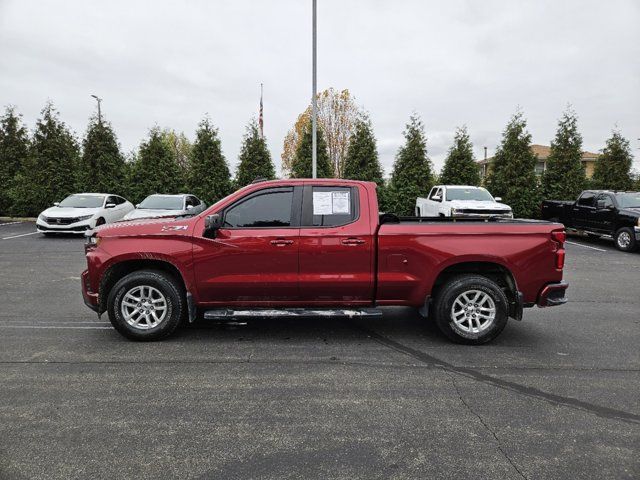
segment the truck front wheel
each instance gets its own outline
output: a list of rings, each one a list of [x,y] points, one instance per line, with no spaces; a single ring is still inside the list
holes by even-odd
[[[505,327],[508,319],[508,301],[504,292],[495,282],[483,276],[470,274],[452,278],[440,291],[436,297],[435,305],[435,320],[441,331],[449,338],[458,343],[477,345],[487,343],[499,335]]]
[[[633,252],[636,248],[636,243],[634,231],[631,228],[625,227],[619,229],[616,233],[614,237],[616,246],[619,250],[627,252]]]
[[[173,277],[161,271],[149,270],[142,270],[128,274],[117,282],[109,293],[107,303],[109,319],[116,330],[128,339],[144,341],[158,340],[169,336],[179,325],[185,305],[181,288]]]

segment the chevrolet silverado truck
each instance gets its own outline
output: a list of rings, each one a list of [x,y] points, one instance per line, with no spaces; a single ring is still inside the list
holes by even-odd
[[[513,218],[512,209],[507,205],[500,202],[501,198],[494,198],[484,187],[452,185],[435,185],[426,198],[418,197],[416,200],[415,215],[419,217],[456,217],[460,218],[477,217],[485,218],[496,217]]]
[[[611,236],[619,250],[629,252],[634,251],[640,243],[640,192],[624,192],[600,190],[587,190],[582,192],[576,201],[565,201],[551,200],[543,201],[541,208],[542,218],[562,223],[566,228],[582,232],[592,237]]]
[[[380,306],[413,306],[425,317],[432,317],[445,335],[458,343],[477,344],[488,342],[501,333],[509,318],[521,320],[524,307],[561,305],[566,302],[563,278],[565,232],[562,225],[536,220],[483,219],[400,218],[392,214],[379,214],[375,183],[361,181],[296,179],[256,182],[241,189],[194,216],[128,221],[102,226],[87,235],[86,254],[88,269],[82,273],[81,282],[85,304],[100,314],[106,311],[115,330],[132,340],[156,340],[169,336],[181,322],[200,318],[271,317],[293,315],[364,317],[381,315]]]

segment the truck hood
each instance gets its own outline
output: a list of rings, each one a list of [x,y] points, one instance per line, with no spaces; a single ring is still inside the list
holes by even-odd
[[[65,207],[59,207],[55,206],[47,209],[40,214],[47,217],[64,218],[73,218],[90,215],[95,215],[102,208],[87,208]]]
[[[163,218],[141,219],[125,220],[100,226],[91,232],[86,233],[90,237],[94,232],[100,237],[139,236],[177,234],[185,234],[190,231],[193,221],[192,217],[184,218],[167,217]]]
[[[132,219],[165,217],[182,215],[186,212],[182,210],[174,210],[152,209],[138,209],[133,210],[125,215],[124,219],[127,220]]]
[[[449,203],[452,208],[460,209],[469,208],[481,210],[501,210],[510,211],[511,209],[508,205],[501,203],[488,201],[466,200],[454,200]]]
[[[625,208],[621,210],[621,213],[624,213],[629,215],[634,216],[640,217],[640,207],[634,207],[632,208]]]

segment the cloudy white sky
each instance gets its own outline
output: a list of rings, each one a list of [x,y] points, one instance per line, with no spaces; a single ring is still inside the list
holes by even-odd
[[[348,88],[373,120],[382,162],[388,174],[401,141],[403,127],[412,111],[422,115],[429,140],[429,153],[439,170],[457,125],[468,124],[478,159],[486,145],[491,155],[509,118],[519,105],[524,110],[535,143],[548,144],[555,131],[557,119],[569,102],[578,111],[585,150],[599,151],[615,125],[631,140],[635,158],[640,156],[640,4],[637,0],[514,1],[472,0],[412,1],[318,0],[318,88]],[[103,115],[112,122],[125,153],[137,147],[152,126],[170,127],[193,137],[198,122],[206,112],[220,129],[225,157],[235,166],[246,122],[257,114],[260,81],[265,87],[265,131],[273,158],[279,167],[284,135],[311,99],[311,0],[227,1],[65,1],[0,0],[0,106],[15,105],[31,129],[46,99],[52,99],[65,122],[81,137],[95,108],[92,92],[103,98]]]

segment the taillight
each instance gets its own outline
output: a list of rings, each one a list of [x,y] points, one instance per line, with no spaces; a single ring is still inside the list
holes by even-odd
[[[566,233],[563,231],[553,231],[551,234],[553,240],[560,244],[561,248],[564,244],[566,240]]]
[[[556,245],[555,254],[556,252],[556,269],[561,270],[563,269],[565,261],[565,255],[564,244],[566,240],[566,235],[565,231],[552,231],[551,234],[551,239]]]

